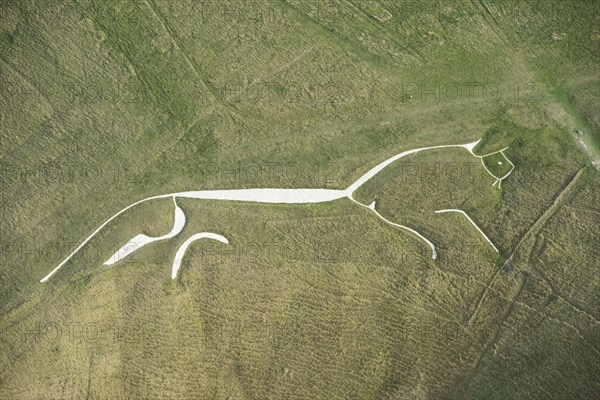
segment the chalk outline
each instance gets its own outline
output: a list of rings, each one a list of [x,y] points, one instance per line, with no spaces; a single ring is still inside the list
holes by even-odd
[[[406,156],[427,150],[450,148],[465,148],[474,156],[481,159],[500,152],[512,166],[511,170],[501,178],[497,177],[488,170],[482,159],[482,164],[488,173],[497,180],[493,185],[509,176],[515,167],[503,153],[507,148],[481,156],[476,155],[472,150],[482,139],[466,144],[432,146],[407,150],[387,159],[375,166],[344,190],[326,189],[287,189],[265,188],[222,190],[210,190],[172,193],[148,197],[133,203],[116,213],[102,224],[56,267],[39,282],[45,282],[63,266],[105,226],[117,217],[133,207],[144,202],[157,199],[172,197],[176,208],[180,210],[176,202],[176,198],[193,198],[211,200],[219,200],[283,204],[303,204],[327,202],[337,200],[345,197],[357,204],[372,211],[382,220],[391,225],[408,231],[427,243],[432,250],[432,258],[436,260],[437,254],[435,245],[421,234],[414,229],[389,221],[375,210],[375,202],[368,206],[355,200],[352,195],[363,185],[390,164]],[[467,215],[460,210],[451,210],[462,212],[494,248],[498,252],[495,246]],[[157,240],[162,240],[172,237],[168,234],[157,238],[151,238],[153,242]]]

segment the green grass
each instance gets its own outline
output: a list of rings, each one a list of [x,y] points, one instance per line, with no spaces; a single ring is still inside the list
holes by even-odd
[[[512,168],[512,167],[505,157],[500,153],[496,153],[486,157],[482,160],[485,165],[490,172],[496,177],[501,178],[510,173]]]
[[[600,94],[599,5],[594,1],[498,2],[299,1],[231,2],[5,1],[0,7],[0,397],[275,399],[590,399],[599,391],[598,200],[600,174],[591,163],[598,151]],[[240,204],[179,199],[188,219],[184,232],[172,240],[151,245],[111,268],[101,264],[120,246],[139,232],[157,236],[171,229],[173,208],[169,199],[142,204],[119,217],[43,286],[38,282],[100,224],[123,207],[148,196],[187,190],[268,187],[344,189],[374,165],[401,151],[424,146],[467,143],[482,138],[475,154],[485,154],[509,147],[504,153],[516,168],[498,190],[478,159],[461,149],[438,150],[411,156],[392,165],[355,193],[363,204],[376,200],[378,211],[390,220],[416,229],[437,245],[439,258],[433,261],[428,248],[410,233],[392,228],[349,200],[311,206]],[[203,241],[190,246],[177,280],[169,279],[173,255],[186,238],[199,231],[217,232],[230,239],[230,246]],[[500,249],[499,255],[460,214],[433,214],[444,207],[464,209]],[[500,177],[509,166],[499,154],[483,160]],[[572,132],[585,130],[586,152]]]

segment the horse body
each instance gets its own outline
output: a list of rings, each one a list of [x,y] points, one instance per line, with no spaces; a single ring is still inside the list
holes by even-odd
[[[328,202],[348,196],[347,190],[323,189],[288,189],[266,188],[259,188],[255,189],[208,190],[173,193],[171,196],[179,198],[190,198],[212,200],[241,201],[247,202],[272,203],[302,204]]]
[[[340,199],[346,198],[376,214],[378,218],[390,225],[410,232],[428,244],[432,251],[432,258],[436,258],[435,245],[415,230],[411,228],[391,222],[381,215],[375,208],[375,201],[369,205],[361,203],[353,198],[353,193],[390,164],[403,157],[426,150],[448,148],[464,148],[474,156],[482,160],[488,155],[480,156],[474,154],[473,150],[480,140],[466,144],[433,146],[407,150],[387,159],[369,170],[347,188],[342,190],[334,189],[308,188],[299,189],[265,188],[189,191],[158,195],[140,200],[122,209],[106,221],[89,236],[64,260],[39,282],[45,282],[66,263],[107,224],[130,208],[147,201],[165,198],[172,198],[175,204],[175,220],[173,228],[169,234],[153,238],[140,233],[129,242],[118,250],[104,265],[112,265],[145,245],[153,242],[172,238],[182,231],[185,223],[185,217],[182,210],[177,206],[176,198],[189,198],[209,200],[249,202],[280,204],[310,204],[328,202]],[[218,240],[224,243],[228,243],[226,238],[217,234],[204,232],[195,235],[182,246],[173,266],[173,279],[174,279],[186,248],[194,240],[204,238]],[[512,171],[499,178],[488,172],[501,183]]]

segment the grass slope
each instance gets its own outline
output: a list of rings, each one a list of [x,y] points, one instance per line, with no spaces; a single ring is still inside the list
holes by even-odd
[[[1,398],[418,399],[592,399],[600,392],[600,333],[598,203],[600,172],[595,168],[600,134],[600,4],[593,1],[278,1],[7,1],[0,4],[0,394]],[[264,187],[345,188],[375,164],[406,149],[433,145],[467,143],[482,138],[477,155],[502,150],[517,168],[498,191],[480,161],[463,150],[441,150],[415,155],[394,164],[356,193],[367,204],[374,200],[384,217],[418,230],[437,245],[440,258],[434,262],[424,244],[406,232],[394,229],[348,200],[311,206],[285,206],[179,201],[189,220],[183,233],[170,241],[151,245],[113,268],[100,265],[121,245],[138,233],[161,235],[172,225],[172,202],[163,200],[135,207],[109,226],[45,285],[37,283],[96,227],[127,204],[152,195],[186,190]],[[198,231],[215,231],[228,237],[231,245],[203,242],[192,244],[176,281],[170,281],[170,265],[179,244]],[[463,208],[501,250],[498,255],[461,215],[432,213],[441,208]],[[502,159],[489,158],[486,165],[503,173]],[[583,146],[574,131],[584,130]]]

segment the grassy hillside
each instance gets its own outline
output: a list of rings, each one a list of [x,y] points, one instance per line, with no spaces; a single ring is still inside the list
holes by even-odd
[[[14,399],[61,398],[346,399],[594,399],[600,391],[599,201],[600,179],[600,3],[593,1],[320,1],[306,0],[206,1],[56,1],[3,0],[0,11],[0,397]],[[158,194],[192,190],[267,187],[344,189],[378,163],[404,150],[427,146],[469,143],[481,139],[474,153],[504,152],[516,168],[498,190],[482,164],[501,175],[508,165],[498,156],[480,160],[461,148],[423,152],[397,161],[356,192],[355,198],[366,204],[376,201],[378,211],[391,221],[414,228],[438,246],[438,260],[416,236],[392,227],[347,199],[308,206],[178,200],[188,219],[184,231],[174,239],[149,246],[113,267],[101,265],[115,250],[139,233],[157,236],[169,231],[173,221],[172,200],[158,200],[135,207],[110,224],[47,283],[38,282],[108,217],[135,201]],[[191,234],[204,231],[222,233],[231,244],[200,241],[190,247],[176,281],[169,278],[174,253]],[[433,213],[447,208],[465,210],[500,250],[497,254],[462,215]]]

